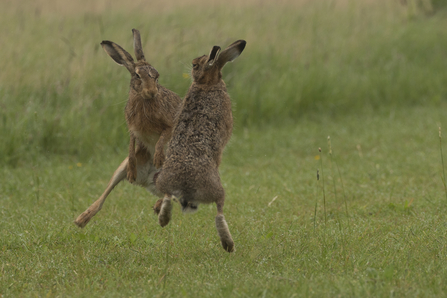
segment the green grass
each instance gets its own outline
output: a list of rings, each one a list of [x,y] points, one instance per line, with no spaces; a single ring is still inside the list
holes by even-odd
[[[310,115],[329,114],[338,115],[405,106],[435,106],[447,99],[447,38],[447,10],[435,3],[436,14],[409,14],[409,8],[396,1],[375,1],[371,3],[360,3],[356,1],[285,1],[272,5],[253,0],[244,5],[232,1],[227,4],[201,5],[203,0],[188,0],[180,7],[163,2],[135,1],[127,7],[116,3],[104,5],[81,1],[76,4],[26,1],[19,4],[7,0],[0,4],[0,24],[5,31],[0,37],[4,61],[0,75],[0,164],[15,166],[23,165],[42,155],[69,155],[87,159],[96,154],[115,153],[127,143],[127,134],[123,113],[128,89],[129,75],[125,69],[116,65],[104,52],[98,44],[105,39],[113,40],[132,52],[132,27],[140,29],[147,58],[159,70],[161,83],[183,96],[191,82],[182,75],[189,72],[191,60],[199,55],[206,54],[214,44],[225,46],[242,37],[249,42],[242,56],[224,69],[224,76],[234,103],[234,116],[238,127],[250,127],[268,124],[281,125],[285,120]]]
[[[378,114],[353,115],[336,119],[324,115],[318,120],[304,119],[284,125],[281,129],[270,127],[237,130],[225,153],[221,169],[222,178],[227,195],[225,214],[236,244],[236,253],[228,254],[221,247],[214,227],[215,205],[202,205],[195,215],[182,215],[176,203],[171,224],[164,229],[159,227],[151,208],[156,199],[142,189],[123,183],[114,190],[100,213],[82,230],[72,224],[73,219],[100,195],[113,171],[125,154],[125,148],[119,154],[95,158],[79,165],[77,159],[40,159],[35,167],[5,168],[0,172],[2,201],[0,212],[0,254],[2,261],[0,279],[0,293],[7,297],[61,296],[172,297],[284,297],[299,296],[316,297],[353,296],[381,297],[396,296],[441,297],[446,295],[447,222],[437,124],[447,125],[439,108],[406,108]],[[316,178],[316,171],[320,166],[318,147],[322,148],[326,189],[327,224],[324,219],[322,189]],[[349,217],[346,216],[342,183],[335,166],[339,167],[344,186]],[[331,164],[327,146],[327,135],[332,140],[333,160]]]
[[[126,6],[115,2],[58,2],[25,0],[0,2],[1,45],[3,58],[0,87],[0,297],[330,297],[343,296],[390,297],[446,297],[447,231],[446,198],[441,150],[447,151],[445,139],[440,145],[438,126],[446,134],[447,86],[447,7],[440,0],[408,0],[406,6],[397,1],[327,1],[283,0],[273,5],[257,0],[244,1],[229,0],[222,4],[191,0],[176,3],[165,1],[134,1]],[[99,197],[116,167],[127,154],[128,137],[123,110],[127,96],[129,76],[126,70],[117,66],[100,48],[99,41],[109,39],[132,51],[131,28],[140,28],[146,56],[161,74],[160,82],[183,96],[191,81],[184,78],[194,57],[207,53],[214,44],[224,46],[242,37],[249,42],[243,54],[223,71],[234,104],[235,134],[226,149],[220,170],[227,197],[224,211],[238,251],[230,255],[221,248],[214,226],[215,206],[201,206],[195,215],[182,215],[176,204],[172,221],[166,228],[160,228],[151,208],[157,199],[142,189],[123,182],[112,192],[100,213],[82,230],[71,222]],[[333,155],[329,155],[328,139],[330,135]]]

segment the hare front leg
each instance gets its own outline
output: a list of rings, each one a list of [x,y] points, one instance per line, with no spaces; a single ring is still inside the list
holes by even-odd
[[[137,173],[136,162],[135,143],[136,139],[132,132],[130,134],[129,152],[128,161],[127,174],[127,178],[130,183],[134,183],[136,179]]]
[[[232,252],[235,250],[234,247],[234,242],[230,233],[227,223],[223,214],[224,197],[223,199],[217,202],[217,215],[215,219],[216,228],[219,236],[221,240],[222,247],[228,252]]]
[[[107,197],[116,185],[124,179],[125,179],[128,162],[128,158],[126,158],[115,171],[111,179],[108,184],[107,188],[97,201],[96,201],[85,211],[80,215],[77,218],[74,222],[76,225],[82,228],[86,226],[93,216],[101,210],[102,206],[105,201]]]
[[[157,169],[161,168],[165,159],[165,156],[163,151],[164,149],[165,143],[170,139],[171,131],[170,129],[166,129],[164,130],[163,130],[155,146],[154,159],[154,164]]]
[[[158,216],[158,220],[161,227],[162,227],[166,226],[169,222],[171,218],[172,212],[172,207],[171,196],[166,194],[164,198],[163,199]]]

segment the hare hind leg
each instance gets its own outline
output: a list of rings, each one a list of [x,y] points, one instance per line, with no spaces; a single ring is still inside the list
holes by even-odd
[[[86,226],[93,216],[95,216],[101,209],[107,197],[118,183],[119,184],[122,180],[126,179],[129,165],[129,158],[126,158],[115,171],[104,192],[97,201],[96,201],[73,222],[77,225],[82,228]],[[142,146],[138,145],[136,149],[135,157],[136,157],[137,178],[134,184],[144,187],[156,195],[155,187],[153,185],[152,178],[156,170],[152,165],[150,152]]]
[[[223,207],[224,203],[223,202],[224,200],[219,201],[221,202],[217,202],[217,215],[215,219],[216,228],[221,241],[222,247],[228,252],[234,252],[235,250],[234,245],[234,241],[233,240],[223,213]]]
[[[172,207],[171,196],[166,194],[162,201],[162,202],[158,215],[158,220],[161,227],[162,227],[166,226],[169,222],[171,218],[172,214]]]
[[[76,225],[82,228],[86,226],[93,216],[97,214],[101,209],[103,204],[110,193],[116,185],[126,178],[128,162],[128,158],[126,158],[115,171],[111,179],[108,184],[107,188],[97,201],[96,201],[85,211],[80,215],[77,218],[74,222]]]

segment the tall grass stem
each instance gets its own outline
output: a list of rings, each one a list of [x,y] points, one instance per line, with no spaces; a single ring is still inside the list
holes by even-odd
[[[322,156],[321,152],[322,152],[321,148],[319,148],[320,158],[320,165],[321,169],[322,183],[323,201],[323,208],[325,224],[327,223],[326,206],[325,188],[324,172],[323,167]]]
[[[442,141],[441,126],[439,126],[439,132],[440,150],[441,160],[443,175],[442,179],[444,187],[445,195],[447,200],[447,188],[445,174],[445,170],[443,156],[442,145]]]

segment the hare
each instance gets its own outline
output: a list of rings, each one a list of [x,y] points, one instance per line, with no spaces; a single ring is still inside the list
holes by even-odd
[[[178,198],[182,206],[183,212],[196,211],[199,203],[217,203],[217,215],[215,219],[216,228],[224,249],[229,252],[234,251],[234,243],[223,214],[225,195],[220,179],[218,168],[220,164],[223,150],[231,136],[233,123],[231,103],[221,72],[226,63],[232,61],[239,56],[245,47],[246,41],[238,40],[221,52],[219,46],[214,46],[209,54],[197,58],[192,61],[192,74],[193,82],[188,91],[180,108],[179,114],[176,119],[169,144],[166,153],[166,159],[161,171],[156,179],[156,187],[165,196],[154,209],[158,214],[159,224],[163,227],[169,223],[172,209],[171,198],[174,196]]]
[[[120,46],[110,41],[102,41],[101,45],[107,54],[118,64],[127,68],[131,75],[130,88],[128,99],[125,110],[125,116],[130,136],[129,155],[115,171],[106,189],[99,199],[95,202],[75,220],[75,224],[83,228],[96,213],[100,211],[106,198],[117,184],[126,178],[131,183],[144,187],[152,193],[158,196],[163,196],[155,188],[154,179],[158,172],[157,168],[161,168],[165,158],[163,151],[165,146],[170,139],[175,117],[181,103],[181,98],[173,92],[158,84],[159,75],[156,69],[146,61],[142,48],[139,30],[133,29],[134,47],[137,63],[133,60],[132,56]]]

